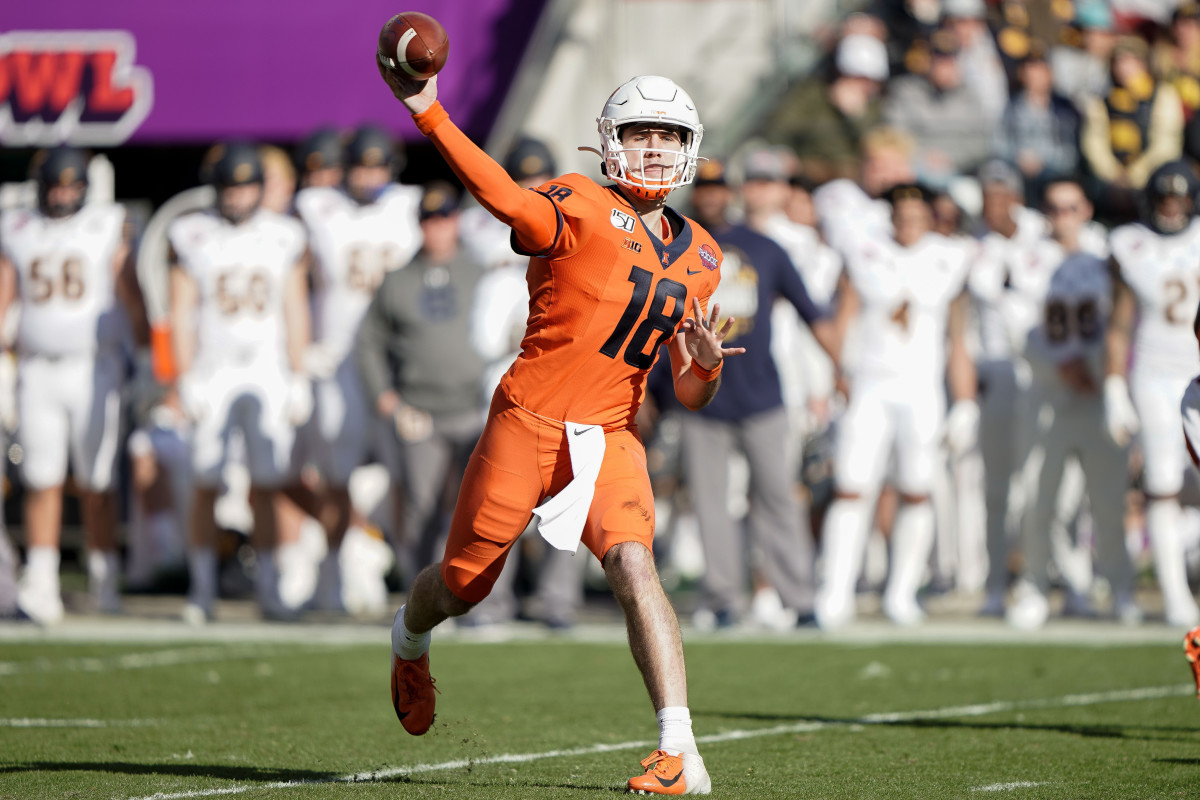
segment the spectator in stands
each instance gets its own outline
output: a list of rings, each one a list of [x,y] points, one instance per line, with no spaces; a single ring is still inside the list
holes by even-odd
[[[1069,99],[1082,111],[1089,98],[1106,94],[1110,87],[1109,65],[1116,40],[1112,27],[1112,11],[1105,0],[1080,0],[1076,7],[1074,19],[1065,43],[1055,46],[1050,53],[1050,62],[1056,91]]]
[[[1154,168],[1181,155],[1184,120],[1178,94],[1170,84],[1157,82],[1149,70],[1147,45],[1138,37],[1125,37],[1113,49],[1111,65],[1112,88],[1105,97],[1090,97],[1085,108],[1081,146],[1092,180],[1091,193],[1099,215],[1112,220],[1131,220],[1136,212],[1137,195]]]
[[[987,24],[987,10],[984,0],[942,0],[943,26],[955,34],[960,43],[961,49],[958,57],[963,84],[979,97],[990,122],[996,122],[1004,112],[1009,99],[1009,89],[1007,77],[993,35]]]
[[[867,13],[882,20],[888,33],[887,46],[891,74],[901,74],[905,72],[925,72],[925,65],[926,43],[938,24],[941,9],[939,0],[874,0],[866,6]]]
[[[1079,140],[1082,117],[1069,100],[1054,91],[1052,74],[1046,56],[1046,48],[1039,40],[1032,40],[1027,54],[1018,67],[1019,89],[1007,106],[998,128],[993,131],[992,148],[994,155],[1018,168],[1024,177],[1026,205],[1037,206],[1043,188],[1049,177],[1074,175],[1080,165]]]
[[[1200,106],[1200,3],[1190,0],[1185,0],[1173,13],[1167,36],[1156,44],[1152,58],[1154,72],[1160,81],[1171,84],[1180,96],[1186,119],[1191,120]]]
[[[920,180],[935,186],[944,186],[953,176],[971,173],[987,156],[990,125],[983,103],[973,90],[963,83],[959,59],[960,45],[957,37],[951,30],[939,29],[930,39],[931,62],[928,76],[909,75],[898,78],[891,84],[883,115],[888,124],[911,134],[917,143],[916,169]]]
[[[850,33],[837,44],[829,76],[811,79],[799,85],[785,97],[766,126],[765,135],[772,141],[790,146],[802,161],[805,174],[820,182],[839,177],[852,177],[858,173],[858,156],[861,139],[866,131],[878,125],[881,119],[881,89],[889,74],[886,48],[881,40],[865,33]]]

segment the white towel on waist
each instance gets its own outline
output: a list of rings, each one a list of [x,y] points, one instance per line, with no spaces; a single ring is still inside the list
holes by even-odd
[[[546,500],[532,511],[539,517],[538,530],[541,536],[556,549],[573,552],[577,550],[589,512],[605,450],[605,438],[602,426],[573,423],[568,421],[566,427],[573,478],[560,492]]]

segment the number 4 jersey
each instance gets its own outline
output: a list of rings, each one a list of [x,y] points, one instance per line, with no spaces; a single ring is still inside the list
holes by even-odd
[[[113,261],[122,241],[125,212],[119,205],[87,205],[75,214],[63,219],[49,218],[37,211],[20,209],[5,213],[0,219],[0,244],[17,271],[19,297],[22,307],[17,338],[22,354],[59,356],[88,353],[116,344],[121,329],[114,314],[115,306]]]
[[[545,417],[618,427],[630,425],[644,396],[646,377],[661,347],[692,313],[692,297],[698,297],[704,310],[720,279],[721,251],[711,236],[697,225],[668,208],[663,218],[673,221],[676,232],[667,243],[647,230],[631,206],[613,187],[602,187],[583,175],[571,174],[544,184],[536,190],[555,202],[559,230],[552,245],[545,252],[532,254],[527,276],[530,293],[530,311],[521,354],[501,381],[501,389],[518,405]]]
[[[195,282],[198,296],[196,364],[244,364],[261,361],[286,364],[284,321],[284,289],[288,274],[304,252],[307,242],[300,222],[261,208],[246,223],[231,225],[214,210],[196,212],[175,220],[168,229],[168,237],[180,266]]]

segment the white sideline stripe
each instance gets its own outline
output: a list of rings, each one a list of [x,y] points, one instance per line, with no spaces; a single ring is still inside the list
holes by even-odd
[[[699,745],[817,731],[827,729],[955,717],[974,717],[1016,710],[1079,706],[1193,695],[1194,685],[1176,685],[1071,695],[1054,698],[1019,701],[1005,701],[923,710],[871,714],[845,721],[812,721],[746,730],[736,730],[695,738]],[[139,796],[127,800],[177,800],[238,794],[253,790],[290,788],[318,784],[347,784],[377,781],[395,777],[494,764],[524,763],[556,757],[587,755],[658,746],[656,741],[632,741],[612,744],[598,744],[582,747],[521,754],[503,754],[475,759],[463,759],[370,771],[332,778],[274,782],[269,784],[247,784],[221,788]],[[994,791],[986,786],[980,791]]]
[[[1042,782],[1020,781],[1016,782],[1002,783],[972,788],[971,791],[976,792],[993,792],[1010,791],[1021,788],[1032,788],[1049,784]]]
[[[113,720],[89,719],[58,719],[36,718],[0,718],[0,727],[23,728],[98,728],[121,727],[148,727],[160,724],[159,720],[145,719]]]
[[[12,661],[0,662],[0,677],[33,672],[84,672],[93,673],[124,670],[131,670],[243,659],[276,657],[285,651],[271,648],[221,645],[172,649],[138,653],[129,653],[118,656],[59,659],[40,658],[27,661]],[[293,652],[295,648],[288,648],[286,652]]]

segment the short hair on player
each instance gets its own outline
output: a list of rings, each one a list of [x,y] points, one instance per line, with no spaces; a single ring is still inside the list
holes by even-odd
[[[881,126],[872,129],[865,134],[861,141],[861,151],[865,154],[875,153],[881,150],[894,150],[907,157],[911,157],[916,148],[915,140],[907,133],[897,128],[885,126]]]
[[[1041,188],[1039,200],[1041,206],[1045,206],[1050,189],[1053,187],[1066,184],[1075,187],[1083,194],[1085,199],[1087,199],[1087,194],[1080,179],[1073,175],[1069,174],[1053,174],[1047,178]]]

